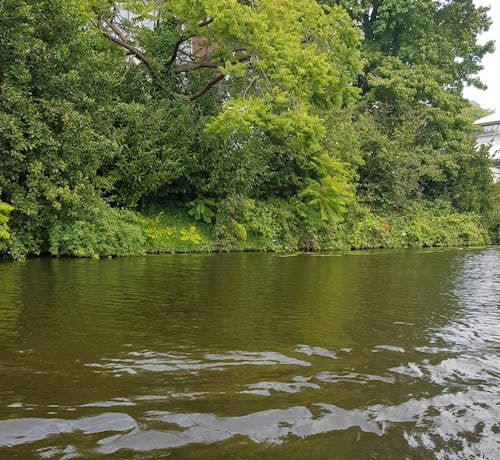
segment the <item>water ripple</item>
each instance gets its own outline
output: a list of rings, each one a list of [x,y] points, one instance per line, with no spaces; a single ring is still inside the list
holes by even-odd
[[[189,371],[214,370],[221,371],[228,367],[254,365],[265,366],[286,365],[311,366],[309,362],[289,357],[277,352],[256,352],[232,351],[225,354],[204,354],[205,361],[198,359],[190,359],[184,356],[167,353],[158,353],[151,351],[129,352],[126,358],[102,358],[100,363],[88,363],[86,367],[97,368],[96,372],[108,372],[116,374],[136,374],[141,371],[154,372],[166,372]]]

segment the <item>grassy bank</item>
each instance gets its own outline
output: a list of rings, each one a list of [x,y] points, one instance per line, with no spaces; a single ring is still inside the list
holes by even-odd
[[[238,251],[320,251],[386,248],[456,247],[485,245],[491,242],[491,236],[478,215],[449,213],[415,207],[410,213],[379,216],[362,207],[352,211],[343,222],[318,225],[314,227],[292,212],[291,206],[281,202],[253,203],[251,209],[237,221],[232,218],[222,222],[215,219],[209,222],[197,220],[184,209],[176,208],[152,209],[142,213],[112,209],[102,210],[70,224],[55,225],[51,230],[45,252],[55,256],[95,257],[120,256],[154,253]],[[4,240],[2,244],[16,259],[16,245],[20,244],[14,233],[9,240]]]
[[[360,249],[480,246],[498,242],[498,223],[488,226],[480,215],[455,213],[443,206],[425,207],[417,202],[403,212],[378,215],[366,208],[359,206],[349,211],[342,222],[326,222],[319,220],[311,220],[294,205],[280,200],[261,202],[251,200],[232,213],[226,211],[222,214],[188,212],[189,208],[169,206],[151,209],[141,212],[114,209],[102,204],[95,207],[89,213],[75,220],[55,223],[50,229],[45,243],[39,244],[38,249],[31,250],[24,233],[19,233],[14,229],[8,239],[0,240],[0,253],[6,254],[15,259],[21,259],[27,255],[45,253],[56,256],[93,257],[123,256],[154,253],[236,251],[272,251],[281,252],[304,251],[326,251]],[[489,220],[500,220],[494,212]]]
[[[284,213],[273,213],[272,209],[265,215],[261,214],[245,223],[239,228],[221,235],[216,225],[197,222],[186,214],[179,211],[170,211],[150,215],[143,220],[149,241],[148,252],[211,251],[287,251],[305,250],[314,251],[362,249],[418,247],[454,247],[484,245],[491,242],[487,229],[482,225],[480,216],[469,214],[453,214],[433,215],[428,212],[421,211],[414,215],[377,216],[366,212],[355,220],[335,224],[314,230],[305,228]]]

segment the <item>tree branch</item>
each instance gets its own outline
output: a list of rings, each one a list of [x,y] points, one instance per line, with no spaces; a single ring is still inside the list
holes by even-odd
[[[222,80],[224,79],[225,75],[219,72],[217,72],[212,80],[208,83],[201,89],[197,92],[189,96],[188,95],[189,100],[193,101],[197,99],[205,94],[213,87]]]
[[[222,62],[217,63],[209,61],[205,59],[200,61],[177,65],[176,71],[180,73],[193,71],[204,68],[211,68],[215,69],[225,64]],[[252,56],[251,54],[246,54],[241,56],[237,59],[230,62],[234,64],[237,63],[245,62],[250,60]]]
[[[176,67],[176,72],[183,73],[191,72],[198,69],[205,68],[217,68],[220,64],[215,63],[207,61],[208,60],[203,60],[203,61],[181,64]]]
[[[127,42],[127,38],[125,35],[113,22],[101,17],[101,21],[109,27],[122,41]]]
[[[188,96],[187,96],[189,100],[193,101],[197,99],[205,94],[213,87],[222,80],[223,80],[226,75],[220,72],[216,72],[211,80],[201,89],[197,92]],[[250,60],[253,55],[247,54],[241,56],[232,63],[239,62],[245,62]],[[216,63],[205,62],[205,67],[217,67],[222,64],[217,65]],[[199,65],[200,63],[192,63]],[[201,68],[200,65],[196,68]]]
[[[158,82],[160,82],[160,79],[158,73],[151,63],[147,60],[143,54],[130,44],[119,39],[110,34],[110,33],[103,30],[102,32],[104,36],[113,42],[117,44],[123,48],[129,51],[130,55],[131,55],[138,59],[147,69],[154,79]]]
[[[136,47],[129,43],[127,38],[121,30],[114,24],[112,22],[100,17],[101,25],[95,24],[102,34],[111,41],[128,51],[133,56],[137,59],[146,67],[148,71],[157,83],[160,84],[161,80],[157,71],[151,63]],[[106,30],[102,25],[103,24],[107,25],[115,35]]]
[[[187,40],[191,38],[186,38],[182,37],[174,44],[174,48],[171,56],[166,63],[166,65],[172,65],[175,61],[179,52],[180,46]]]
[[[213,18],[206,18],[206,19],[199,21],[198,24],[199,27],[203,27],[207,25],[208,25],[213,22]]]
[[[99,24],[94,23],[94,25],[105,37],[125,50],[127,54],[132,56],[142,63],[159,86],[161,84],[161,79],[157,70],[144,54],[130,42],[128,38],[122,30],[111,20],[103,18],[102,15],[98,15]],[[212,62],[207,59],[200,60],[202,61],[180,64],[174,69],[180,73],[186,73],[205,68],[210,69],[216,69],[225,63],[220,63]],[[224,79],[225,74],[217,70],[210,81],[197,92],[190,95],[173,94],[177,97],[185,97],[192,101],[196,100],[204,95],[217,84]],[[170,65],[174,64],[177,59],[178,54],[183,51],[180,49],[182,44],[194,36],[188,37],[182,36],[175,42],[172,53],[166,64]],[[251,60],[251,54],[245,54],[231,62],[234,63],[239,63]],[[198,22],[198,27],[204,27],[213,22],[213,18],[207,18]],[[240,49],[236,51],[244,51],[244,49]]]
[[[179,52],[180,46],[185,42],[195,37],[195,35],[190,35],[192,36],[186,37],[181,36],[174,45],[173,51],[171,56],[166,63],[166,65],[172,65],[175,61]],[[213,18],[207,18],[198,22],[198,27],[203,27],[208,25],[213,22]]]

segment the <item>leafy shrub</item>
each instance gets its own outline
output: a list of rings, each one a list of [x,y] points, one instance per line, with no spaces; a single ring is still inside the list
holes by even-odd
[[[215,213],[212,209],[215,205],[215,201],[211,199],[205,198],[198,198],[198,199],[191,201],[186,204],[189,209],[188,214],[193,217],[198,221],[202,220],[207,223],[211,223],[214,216],[215,218]]]
[[[104,202],[98,202],[93,206],[73,220],[56,222],[49,231],[49,251],[51,255],[62,256],[91,257],[96,258],[104,256],[121,256],[141,254],[146,253],[147,241],[147,236],[141,225],[138,215],[130,211],[124,211],[112,208]]]
[[[366,209],[362,218],[354,223],[348,237],[349,246],[356,249],[369,248],[426,247],[445,247],[479,245],[489,244],[489,239],[487,230],[483,224],[480,216],[472,213],[464,214],[453,213],[439,206],[427,206],[417,203],[403,214],[398,214],[379,217]]]
[[[148,239],[146,247],[147,252],[152,253],[191,252],[213,252],[216,248],[211,231],[211,227],[202,222],[195,224],[193,217],[188,214],[184,209],[174,208],[166,208],[160,212],[156,209],[152,209],[140,217],[141,225],[145,232]]]

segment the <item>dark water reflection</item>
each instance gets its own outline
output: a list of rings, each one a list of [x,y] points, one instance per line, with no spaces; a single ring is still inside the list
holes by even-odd
[[[159,459],[281,458],[292,459],[370,458],[421,459],[498,458],[500,444],[500,249],[460,251],[410,251],[324,256],[291,256],[247,254],[203,255],[178,255],[97,261],[37,259],[22,263],[0,263],[0,458],[116,458]]]

